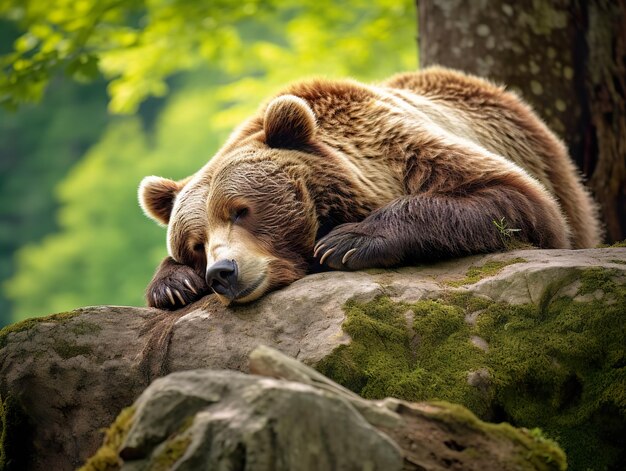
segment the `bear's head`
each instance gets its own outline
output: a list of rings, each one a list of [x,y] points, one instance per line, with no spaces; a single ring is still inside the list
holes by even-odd
[[[310,263],[318,226],[316,209],[307,184],[311,171],[310,158],[320,158],[309,151],[316,133],[315,115],[305,101],[292,95],[283,95],[271,101],[265,110],[262,126],[255,132],[226,147],[195,175],[180,182],[154,176],[144,178],[139,189],[140,204],[147,215],[167,228],[168,252],[176,261],[192,267],[207,280],[207,284],[224,304],[253,301],[268,291],[290,283],[304,276]]]

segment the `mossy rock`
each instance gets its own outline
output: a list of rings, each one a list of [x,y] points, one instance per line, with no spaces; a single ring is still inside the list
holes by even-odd
[[[484,420],[505,421],[531,429],[538,426],[567,447],[573,467],[600,469],[623,458],[615,441],[623,435],[624,414],[623,325],[626,249],[618,248],[580,250],[528,250],[480,256],[398,269],[319,273],[305,278],[250,305],[223,307],[209,296],[181,311],[161,312],[151,309],[115,306],[97,306],[15,324],[0,332],[1,397],[12,411],[27,422],[7,420],[5,456],[28,464],[16,468],[37,471],[74,469],[75,463],[82,463],[101,445],[101,429],[111,423],[119,410],[132,403],[154,378],[165,373],[196,368],[247,369],[247,355],[261,343],[311,365],[326,366],[328,373],[368,397],[398,396],[410,399],[434,398],[466,404]],[[19,424],[23,422],[34,452],[21,454]],[[175,441],[162,457],[175,459],[181,446]],[[460,286],[450,286],[450,280],[461,280]]]
[[[21,332],[25,332],[42,323],[61,323],[74,318],[83,313],[80,309],[78,310],[55,314],[47,316],[31,318],[6,326],[0,330],[0,349],[6,346],[8,336],[11,334]],[[91,324],[93,329],[99,329],[99,325]],[[82,333],[81,331],[76,333]]]
[[[105,430],[105,437],[102,445],[97,451],[78,471],[118,471],[121,467],[123,463],[119,456],[119,450],[133,423],[135,412],[135,408],[131,406],[122,410],[113,423]]]
[[[135,402],[132,409],[124,411],[109,429],[104,444],[80,471],[93,471],[199,469],[267,470],[374,469],[397,471],[401,469],[460,469],[490,471],[512,470],[564,471],[567,467],[565,454],[555,442],[543,436],[540,430],[519,429],[505,423],[495,424],[483,422],[465,407],[441,401],[413,403],[391,399],[382,404],[354,398],[329,380],[320,378],[318,373],[275,350],[263,346],[264,358],[279,371],[295,373],[306,382],[308,378],[318,378],[314,384],[289,381],[289,374],[283,379],[204,369],[171,374],[152,383]],[[169,408],[168,399],[177,405]],[[254,364],[260,365],[258,354]]]
[[[504,268],[510,265],[527,262],[525,258],[517,257],[509,260],[494,260],[477,267],[470,267],[464,279],[447,281],[446,284],[450,286],[457,287],[475,283],[487,277],[492,276],[500,272]]]
[[[422,413],[424,418],[429,416],[444,423],[451,434],[455,434],[461,440],[466,436],[473,433],[477,435],[488,436],[496,443],[500,443],[500,447],[505,447],[505,443],[514,444],[517,452],[510,455],[507,469],[513,469],[556,470],[563,471],[568,468],[565,454],[556,442],[546,437],[539,428],[530,429],[516,428],[507,423],[501,423],[495,424],[481,421],[476,416],[463,406],[442,401],[427,402],[426,414],[422,408]],[[467,447],[457,443],[443,443],[468,455],[480,453],[477,449],[471,446]]]
[[[540,427],[548,437],[557,440],[566,451],[571,469],[611,469],[626,461],[626,452],[621,441],[626,433],[626,286],[616,271],[592,267],[577,273],[580,284],[576,298],[589,300],[584,302],[558,295],[560,287],[549,287],[539,304],[508,305],[466,293],[448,292],[441,299],[420,301],[416,303],[397,303],[384,296],[367,303],[348,302],[345,307],[347,317],[343,327],[352,339],[350,344],[340,346],[316,365],[319,371],[366,398],[378,399],[390,396],[412,401],[443,400],[465,405],[482,418],[529,428]]]

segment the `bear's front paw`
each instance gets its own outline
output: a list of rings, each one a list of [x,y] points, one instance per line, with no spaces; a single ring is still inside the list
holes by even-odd
[[[314,257],[319,257],[320,266],[324,264],[332,268],[340,270],[355,270],[368,268],[392,266],[398,262],[397,257],[391,249],[389,242],[384,236],[372,233],[361,223],[347,223],[336,227],[327,235],[318,241],[314,249]]]
[[[204,279],[197,274],[192,268],[184,265],[177,265],[175,266],[162,267],[157,273],[147,288],[146,293],[147,302],[150,307],[155,307],[161,309],[173,310],[181,308],[190,303],[199,299],[206,294],[208,290]]]

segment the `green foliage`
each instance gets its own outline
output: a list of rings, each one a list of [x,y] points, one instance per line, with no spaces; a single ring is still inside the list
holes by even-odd
[[[203,64],[211,63],[233,75],[264,73],[270,68],[288,67],[278,75],[288,76],[297,70],[302,74],[344,71],[358,74],[371,73],[379,60],[386,61],[382,53],[403,54],[409,47],[394,48],[398,33],[409,33],[404,38],[408,45],[412,42],[415,17],[411,12],[412,2],[391,2],[387,0],[337,2],[305,0],[186,1],[98,0],[65,0],[35,1],[7,0],[0,5],[0,17],[19,24],[24,32],[14,43],[12,51],[0,57],[0,101],[11,106],[39,100],[52,75],[60,70],[77,80],[89,80],[101,73],[110,80],[111,110],[118,112],[134,112],[140,102],[149,96],[163,96],[168,90],[166,79],[174,73],[192,70]],[[296,57],[298,63],[285,61]],[[410,67],[415,64],[411,56]]]
[[[15,113],[0,110],[0,284],[14,273],[15,265],[12,255],[20,246],[38,241],[45,235],[56,229],[55,214],[57,203],[51,195],[54,188],[65,175],[70,167],[80,159],[87,148],[98,139],[106,122],[106,95],[100,82],[87,86],[77,86],[66,81],[56,80],[51,85],[52,93],[45,98],[39,107],[25,106]],[[7,324],[10,307],[6,299],[0,294],[0,325]],[[0,42],[4,35],[0,31]]]
[[[520,229],[516,228],[510,228],[507,222],[504,217],[503,217],[498,220],[493,220],[492,222],[498,231],[503,242],[504,243],[508,239],[512,237],[516,232],[520,232]]]
[[[504,217],[503,217],[498,220],[492,220],[492,224],[493,223],[498,233],[498,235],[504,247],[508,250],[524,249],[529,248],[533,248],[532,244],[525,243],[515,238],[515,235],[522,230],[518,228],[513,228],[509,227],[508,223]]]
[[[47,224],[16,255],[17,272],[3,288],[13,305],[13,321],[90,304],[143,304],[143,291],[160,260],[165,256],[165,232],[141,214],[135,193],[141,177],[153,174],[179,179],[196,171],[212,156],[234,127],[239,124],[267,97],[289,81],[313,75],[374,80],[417,66],[413,1],[396,2],[351,0],[340,5],[332,2],[212,2],[190,1],[122,2],[83,0],[77,3],[63,0],[3,3],[0,14],[25,30],[15,43],[12,59],[3,63],[6,76],[0,80],[1,95],[14,105],[37,95],[11,87],[40,87],[39,75],[29,73],[39,67],[49,71],[69,67],[73,76],[90,75],[95,64],[110,82],[110,110],[133,113],[144,99],[173,90],[162,102],[148,102],[138,117],[113,118],[107,126],[87,108],[72,115],[72,120],[56,121],[72,107],[103,102],[70,98],[58,104],[41,126],[52,141],[42,141],[39,135],[29,140],[43,144],[19,152],[29,158],[15,160],[21,183],[18,188],[6,193],[4,208],[10,208],[36,194],[46,204],[31,213]],[[65,171],[76,161],[63,158],[53,138],[78,135],[84,131],[83,145],[97,141],[57,186],[54,199],[48,193],[51,184],[39,185],[33,165],[53,165]],[[16,72],[14,63],[27,56],[33,63]],[[23,118],[15,125],[30,131],[29,118]],[[6,237],[13,245],[21,242],[9,232]],[[81,54],[96,58],[81,62]],[[53,217],[56,204],[61,208]],[[51,179],[60,177],[58,170]]]
[[[169,141],[175,136],[171,132],[183,134],[187,121],[181,120],[175,128],[165,126],[158,151],[151,152],[140,123],[137,119],[128,118],[114,123],[108,128],[100,142],[89,151],[82,162],[76,166],[58,190],[62,208],[58,215],[61,231],[45,238],[41,244],[27,246],[19,252],[17,261],[21,271],[7,284],[7,292],[15,301],[14,320],[80,306],[84,304],[143,303],[143,290],[159,261],[165,255],[164,232],[144,218],[137,204],[136,189],[138,182],[144,175],[152,173],[166,173],[172,176],[182,177],[186,172],[180,166],[199,168],[202,161],[190,155],[187,161],[172,157],[176,143]],[[194,141],[179,145],[178,151],[183,154],[190,144],[197,155],[202,156],[201,148],[216,148],[215,138],[212,134],[198,132]],[[169,123],[169,116],[166,112],[161,119]],[[208,120],[210,111],[207,106],[204,118]]]
[[[516,426],[539,427],[562,445],[567,453],[571,469],[609,469],[626,458],[620,440],[626,432],[626,351],[624,345],[626,334],[626,288],[614,270],[588,269],[580,272],[579,300],[551,295],[538,304],[514,305],[493,302],[466,294],[449,294],[441,300],[424,300],[413,304],[395,303],[384,297],[365,304],[351,302],[345,306],[347,319],[343,327],[353,340],[350,344],[341,346],[316,366],[321,372],[364,397],[376,399],[393,396],[413,401],[437,399],[463,404],[481,417],[507,421]],[[489,375],[487,381],[469,384],[470,373],[483,370]],[[477,337],[486,341],[487,349],[480,348],[475,341]],[[588,296],[602,291],[602,296]],[[476,323],[465,321],[476,317]]]

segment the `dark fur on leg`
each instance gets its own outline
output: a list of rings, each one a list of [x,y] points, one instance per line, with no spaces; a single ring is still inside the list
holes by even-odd
[[[158,268],[146,291],[146,298],[148,306],[162,309],[175,310],[199,299],[208,293],[209,290],[203,277],[197,274],[191,267],[179,263],[170,257],[166,257],[162,262]]]
[[[361,222],[340,225],[319,241],[316,246],[316,255],[322,263],[336,269],[351,270],[375,267],[387,267],[406,263],[461,256],[474,253],[491,252],[505,249],[504,239],[493,222],[504,218],[509,228],[520,230],[514,233],[518,240],[543,248],[559,248],[568,246],[567,234],[550,218],[550,209],[544,207],[530,195],[525,195],[513,187],[496,186],[479,189],[470,195],[420,194],[398,198],[386,206],[375,211]]]

